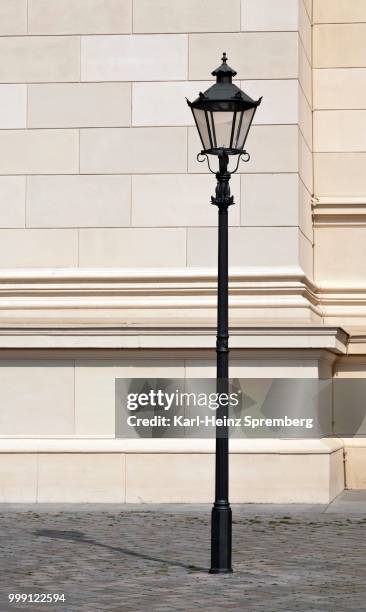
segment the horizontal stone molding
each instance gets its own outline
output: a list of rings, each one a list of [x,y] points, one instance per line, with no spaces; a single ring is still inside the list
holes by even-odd
[[[0,348],[7,348],[152,348],[156,346],[168,348],[210,348],[214,346],[217,300],[217,271],[213,268],[129,269],[95,269],[61,268],[57,269],[5,269],[0,271]],[[256,341],[249,341],[248,328],[257,326],[274,339],[276,334],[268,334],[269,327],[287,330],[285,335],[299,337],[294,328],[314,326],[313,338],[326,330],[320,331],[322,325],[337,327],[345,320],[354,327],[362,327],[361,319],[366,317],[366,282],[312,282],[298,266],[273,268],[266,267],[230,268],[231,335],[233,348],[256,348]],[[293,345],[305,347],[305,342],[299,344],[296,339]],[[274,340],[267,343],[269,348],[277,344]]]
[[[359,197],[319,197],[313,198],[313,217],[314,227],[333,226],[341,227],[346,226],[366,226],[366,196]]]
[[[43,307],[51,310],[57,308],[74,308],[78,306],[98,308],[150,308],[155,305],[163,308],[212,307],[216,304],[217,271],[213,268],[153,269],[104,270],[80,269],[38,270],[24,269],[0,271],[0,308],[34,308]],[[286,268],[232,268],[230,275],[232,307],[244,305],[246,297],[251,297],[253,304],[258,302],[257,294],[268,294],[268,305],[273,305],[277,298],[282,296],[286,303],[293,301],[295,307],[297,299],[302,299],[305,292],[310,302],[315,303],[314,286],[299,267]]]
[[[4,327],[0,329],[0,349],[139,349],[215,349],[215,327],[201,325],[194,328],[173,326],[165,327],[127,329],[123,326],[94,329],[89,326],[77,329],[68,327],[48,328],[24,326],[13,328]],[[290,350],[323,351],[338,354],[345,354],[349,336],[340,328],[305,327],[296,329],[292,327],[276,328],[271,327],[239,328],[230,328],[230,344],[232,349],[269,350]]]
[[[93,329],[104,329],[110,325],[112,329],[122,331],[120,338],[114,330],[106,342],[101,336],[93,342],[89,339],[96,336],[93,331],[88,332],[79,343],[75,337],[75,346],[107,348],[117,348],[123,346],[127,348],[162,346],[169,347],[180,346],[184,348],[197,345],[198,335],[187,335],[187,328],[209,329],[213,338],[216,322],[217,294],[217,273],[214,268],[186,269],[116,270],[65,269],[55,270],[3,270],[0,274],[0,327],[13,329],[16,333],[30,325],[34,329],[45,327],[51,329],[60,329],[70,326]],[[322,314],[318,305],[314,286],[299,267],[275,268],[232,269],[230,279],[231,329],[250,323],[255,318],[263,323],[271,323],[273,319],[288,322],[317,323],[321,321]],[[44,348],[72,346],[70,334],[67,341],[59,338],[56,344],[53,336],[49,341],[38,331],[34,331],[32,343],[28,338],[24,346]],[[25,335],[23,330],[12,346],[20,346]],[[213,346],[211,339],[208,344],[203,331],[201,347]],[[147,328],[155,330],[155,339],[144,333]],[[0,343],[3,348],[9,345],[9,339]],[[128,334],[130,329],[135,329],[134,336]],[[163,329],[170,330],[167,334],[162,334]],[[173,334],[174,326],[178,330]],[[177,344],[178,336],[182,340]]]
[[[62,268],[58,269],[5,269],[0,272],[0,347],[23,347],[46,348],[60,347],[91,348],[131,348],[159,346],[187,348],[193,346],[212,348],[216,319],[217,297],[217,272],[215,268],[125,269],[95,269]],[[300,267],[274,267],[230,268],[230,297],[232,344],[235,348],[249,347],[248,341],[242,342],[243,331],[257,325],[263,330],[270,328],[287,329],[286,336],[296,335],[294,328],[314,326],[313,338],[319,334],[323,323],[341,325],[342,316],[366,316],[366,285],[362,283],[345,283],[339,284],[322,282],[317,285],[305,275]]]
[[[108,438],[31,438],[9,438],[1,437],[0,442],[0,453],[135,453],[166,453],[170,454],[191,453],[213,454],[215,450],[215,440],[193,439],[186,440],[176,439],[169,440],[165,439],[139,439],[135,440]],[[230,440],[230,453],[239,454],[283,454],[287,455],[330,454],[344,447],[343,441],[338,438],[326,438],[322,439],[306,439],[299,440],[272,439]]]

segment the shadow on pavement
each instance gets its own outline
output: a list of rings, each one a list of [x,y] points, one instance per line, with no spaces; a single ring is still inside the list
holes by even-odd
[[[34,532],[35,536],[45,537],[53,539],[57,539],[73,541],[77,543],[87,544],[104,548],[116,552],[146,560],[173,566],[179,567],[196,572],[208,572],[207,568],[194,565],[190,565],[177,561],[173,561],[152,556],[122,548],[101,543],[85,536],[85,534],[79,531],[67,531],[47,529],[41,529]]]

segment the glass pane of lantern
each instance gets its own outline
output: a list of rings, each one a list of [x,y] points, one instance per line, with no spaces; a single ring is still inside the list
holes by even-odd
[[[234,113],[230,111],[225,112],[216,112],[212,113],[213,117],[214,125],[216,148],[230,148],[230,144],[232,129],[232,125]]]
[[[233,147],[237,149],[243,150],[251,123],[256,107],[255,107],[242,112],[237,114],[236,120],[235,131],[235,135],[233,141]]]
[[[209,132],[208,123],[207,113],[203,110],[196,109],[192,109],[202,143],[204,151],[213,148],[211,137],[211,132]]]

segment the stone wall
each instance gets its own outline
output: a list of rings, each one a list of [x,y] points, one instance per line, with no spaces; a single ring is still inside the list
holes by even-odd
[[[359,326],[364,323],[364,304],[366,245],[366,176],[365,172],[366,154],[366,5],[363,1],[331,0],[314,0],[314,166],[316,206],[316,240],[315,244],[316,278],[323,286],[331,287],[351,302],[351,288],[358,291],[359,301],[358,321],[356,312],[345,312],[344,324]]]
[[[0,501],[209,501],[212,496],[214,446],[182,446],[179,453],[162,445],[130,448],[126,442],[114,440],[114,380],[116,376],[214,376],[216,297],[216,210],[209,203],[216,181],[195,158],[201,147],[184,97],[192,98],[212,82],[211,73],[226,50],[239,84],[253,97],[264,96],[246,146],[252,157],[231,180],[237,205],[230,210],[231,319],[232,375],[239,377],[330,377],[336,356],[347,351],[347,333],[313,325],[325,322],[322,300],[314,283],[311,202],[313,191],[312,53],[312,0],[0,0]],[[231,460],[234,501],[330,501],[344,486],[343,443],[269,441],[254,447],[244,441]],[[316,170],[317,189],[328,173]],[[253,333],[251,326],[272,325]]]
[[[298,266],[312,276],[312,234],[309,199],[311,191],[311,88],[310,69],[311,43],[309,5],[301,0],[232,0],[222,1],[168,0],[0,0],[0,268],[101,268],[214,266],[216,262],[216,210],[208,204],[215,185],[206,167],[195,162],[200,147],[184,97],[193,97],[210,83],[210,72],[218,65],[223,49],[227,52],[241,84],[252,96],[265,96],[247,145],[253,161],[241,167],[232,184],[237,206],[231,210],[231,265],[262,267]]]

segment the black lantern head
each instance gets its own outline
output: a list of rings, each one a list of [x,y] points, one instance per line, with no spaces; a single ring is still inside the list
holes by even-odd
[[[203,153],[217,155],[224,150],[229,155],[239,155],[243,153],[245,144],[256,110],[262,99],[255,101],[246,94],[232,82],[232,78],[237,74],[227,63],[226,53],[223,53],[222,64],[211,74],[217,78],[216,83],[203,93],[200,92],[199,97],[193,102],[186,100],[192,111],[203,147]]]

